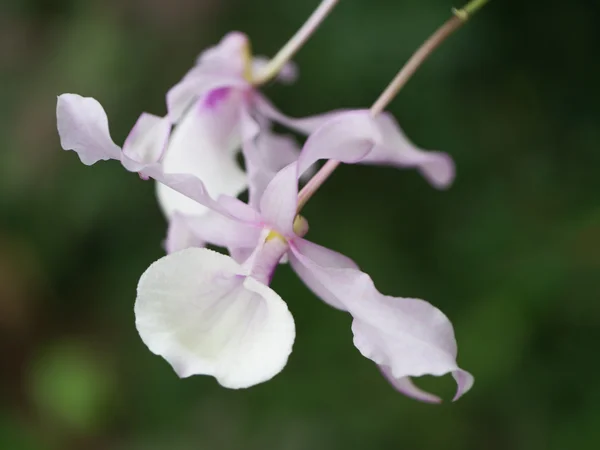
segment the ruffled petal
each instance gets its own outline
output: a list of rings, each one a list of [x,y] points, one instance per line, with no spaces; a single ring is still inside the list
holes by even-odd
[[[284,236],[290,237],[294,237],[293,225],[296,215],[298,190],[297,171],[297,163],[292,163],[280,171],[276,175],[266,188],[260,202],[260,210],[262,218],[265,222]]]
[[[192,248],[163,257],[149,267],[140,279],[135,307],[136,325],[141,338],[152,352],[166,359],[181,378],[193,375],[212,375],[222,385],[229,388],[245,388],[269,380],[283,369],[291,352],[295,334],[294,321],[285,303],[273,290],[250,277],[246,277],[240,265],[227,256],[205,249]]]
[[[287,116],[280,111],[264,96],[258,92],[253,92],[252,99],[252,103],[258,112],[269,119],[277,122],[303,134],[311,134],[326,123],[340,114],[348,111],[342,110],[334,111],[318,115],[301,118],[294,118]]]
[[[364,159],[372,150],[381,139],[380,133],[373,119],[368,110],[356,110],[337,114],[314,132],[307,140],[298,159],[299,173],[301,174],[317,161],[323,159],[331,159],[341,161],[345,163],[356,163]]]
[[[458,388],[455,400],[472,386],[472,377],[457,366],[456,361],[457,348],[452,325],[446,316],[439,310],[423,300],[386,296],[377,291],[370,277],[365,273],[353,268],[339,268],[334,265],[328,267],[318,263],[302,252],[301,240],[296,239],[291,246],[292,253],[299,263],[336,298],[353,317],[352,327],[355,345],[363,355],[381,366],[388,367],[390,376],[397,380],[415,376],[430,375],[440,376],[451,372],[457,380]]]
[[[282,114],[264,97],[259,94],[254,94],[253,101],[259,111],[266,116],[300,132],[311,134],[302,151],[299,161],[299,169],[302,174],[310,164],[320,159],[333,159],[348,163],[381,164],[417,168],[428,181],[436,188],[446,188],[452,183],[455,173],[455,167],[452,159],[448,154],[441,152],[425,151],[415,146],[405,136],[392,116],[387,113],[380,114],[374,117],[366,110],[339,111],[301,119],[293,119]]]
[[[326,248],[303,239],[296,239],[293,244],[296,250],[320,266],[327,267],[334,267],[342,269],[351,269],[360,270],[355,262],[342,254]],[[289,254],[290,263],[293,269],[305,284],[320,298],[332,307],[342,310],[346,310],[345,305],[321,282],[319,278],[314,275],[312,270],[301,263],[292,251]]]
[[[436,188],[446,188],[452,183],[455,173],[455,167],[452,158],[447,154],[442,152],[426,151],[420,149],[410,142],[398,125],[392,115],[386,113],[376,116],[376,122],[382,137],[381,142],[360,162],[370,164],[387,164],[402,167],[416,167],[426,179]]]
[[[153,179],[185,197],[190,201],[206,207],[202,209],[202,214],[206,213],[211,210],[230,218],[246,222],[258,223],[260,220],[260,215],[249,206],[235,198],[227,196],[220,196],[218,201],[212,198],[203,182],[197,176],[184,173],[178,173],[172,174],[164,172],[161,164],[154,164],[144,168],[140,173],[140,176]]]
[[[235,220],[210,210],[208,213],[201,216],[183,216],[177,213],[170,219],[167,241],[167,252],[170,253],[191,247],[203,247],[206,243],[221,247],[226,247],[233,258],[242,263],[236,256],[250,253],[256,248],[261,232],[261,228],[250,223]]]
[[[142,113],[126,139],[122,151],[122,163],[129,171],[137,171],[141,170],[146,166],[158,162],[161,158],[165,149],[169,139],[171,126],[170,121],[166,118],[160,117],[147,113]]]
[[[237,163],[235,154],[241,143],[239,124],[239,114],[240,100],[236,93],[231,91],[224,91],[221,98],[215,101],[205,97],[198,101],[172,133],[172,137],[162,159],[164,173],[185,173],[200,178],[213,198],[223,195],[237,196],[247,188],[246,175]],[[199,215],[206,212],[205,208],[166,186],[159,184],[157,190],[159,204],[168,218],[176,212],[186,215]]]
[[[57,126],[62,148],[66,150],[74,150],[79,156],[81,162],[87,165],[91,165],[101,160],[120,159],[121,155],[120,147],[113,142],[110,135],[107,115],[98,101],[90,97],[85,97],[75,94],[63,94],[58,97],[57,104]]]
[[[393,387],[401,393],[417,400],[429,403],[440,403],[442,402],[441,398],[437,396],[422,390],[414,384],[410,377],[405,377],[397,379],[392,376],[391,369],[385,366],[378,366],[384,376]]]

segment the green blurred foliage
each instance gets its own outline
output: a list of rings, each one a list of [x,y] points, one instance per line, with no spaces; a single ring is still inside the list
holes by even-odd
[[[312,240],[351,256],[372,276],[382,293],[428,299],[452,318],[459,343],[461,365],[476,375],[475,388],[456,404],[422,405],[397,394],[351,344],[350,318],[318,301],[286,266],[278,270],[273,286],[289,304],[297,323],[297,342],[287,368],[271,382],[243,391],[226,391],[209,377],[178,380],[166,362],[148,352],[136,334],[132,308],[138,276],[161,255],[165,224],[154,199],[153,186],[109,163],[87,168],[71,153],[60,151],[55,125],[55,96],[66,91],[99,98],[108,113],[115,142],[123,139],[141,111],[165,114],[164,94],[190,67],[198,53],[233,28],[249,33],[255,53],[273,55],[315,7],[318,0],[108,0],[4,0],[0,5],[0,340],[1,354],[0,448],[13,450],[80,449],[142,450],[297,449],[595,449],[600,447],[600,388],[595,343],[600,342],[600,182],[599,45],[600,5],[592,0],[529,2],[493,1],[425,64],[390,107],[409,136],[425,148],[443,149],[453,155],[459,168],[456,183],[447,193],[433,190],[415,173],[380,168],[345,166],[338,171],[306,208]],[[345,0],[296,58],[302,76],[294,87],[268,86],[265,91],[282,110],[297,117],[342,107],[368,107],[416,47],[449,15],[450,0]],[[451,380],[426,380],[422,385],[451,396]]]

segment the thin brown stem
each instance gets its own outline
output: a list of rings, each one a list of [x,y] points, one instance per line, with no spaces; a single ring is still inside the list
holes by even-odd
[[[423,63],[450,35],[464,24],[464,20],[455,15],[447,21],[432,35],[425,41],[402,68],[375,102],[370,109],[372,115],[376,115],[382,112],[409,80],[412,76]]]
[[[476,0],[460,10],[455,11],[453,16],[440,27],[423,43],[402,68],[375,102],[370,109],[371,114],[375,116],[383,111],[391,101],[405,85],[416,71],[423,63],[434,51],[442,43],[453,33],[462,26],[473,12],[487,2],[487,0]],[[339,161],[331,160],[324,164],[321,168],[309,181],[302,189],[298,196],[298,206],[297,208],[298,214],[307,202],[334,171],[340,163]],[[471,11],[467,9],[469,5],[477,3],[477,7]]]

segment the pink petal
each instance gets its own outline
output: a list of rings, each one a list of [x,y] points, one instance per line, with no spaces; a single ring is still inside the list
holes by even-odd
[[[303,239],[295,239],[292,244],[292,248],[320,266],[359,270],[358,266],[349,258],[339,253],[326,248]],[[322,283],[318,277],[315,277],[311,269],[307,267],[296,257],[293,251],[289,253],[290,263],[293,269],[301,279],[318,297],[331,306],[337,309],[346,310],[345,305]]]
[[[169,253],[191,247],[201,247],[208,243],[216,246],[228,248],[231,254],[239,255],[243,253],[247,254],[256,248],[261,232],[261,228],[252,224],[235,220],[212,211],[200,216],[185,216],[177,214],[170,220],[167,244],[167,249]]]
[[[339,160],[345,163],[355,163],[364,159],[372,150],[381,137],[373,119],[366,109],[339,113],[320,127],[307,139],[298,161],[300,175],[317,161],[323,159]]]
[[[160,117],[147,113],[142,113],[126,139],[122,151],[122,163],[129,171],[138,171],[143,169],[147,165],[158,162],[161,158],[168,142],[170,134],[171,125],[168,119]]]
[[[455,400],[472,386],[472,377],[457,366],[456,361],[457,350],[452,325],[446,316],[439,310],[423,300],[407,298],[397,298],[383,295],[376,289],[369,275],[354,268],[340,268],[333,260],[328,266],[323,258],[319,263],[303,252],[305,246],[299,244],[302,240],[298,239],[290,246],[294,256],[315,279],[324,286],[353,317],[352,329],[354,336],[354,343],[362,354],[379,365],[389,368],[389,375],[397,380],[415,376],[430,375],[440,376],[451,372],[457,380],[458,388]]]
[[[167,104],[170,120],[176,124],[182,117],[186,110],[199,98],[221,88],[232,88],[245,89],[250,88],[248,81],[244,79],[244,71],[248,56],[248,41],[246,36],[238,32],[232,32],[225,36],[217,46],[208,49],[201,54],[195,66],[167,93]]]
[[[298,188],[297,173],[297,167],[296,163],[292,163],[280,171],[269,184],[265,190],[260,201],[260,209],[261,215],[264,221],[283,235],[291,237],[295,236],[293,229],[293,223],[296,215]]]
[[[300,152],[300,149],[295,139],[290,136],[276,134],[270,131],[268,127],[255,134],[255,136],[244,140],[243,149],[246,170],[248,178],[249,200],[249,204],[256,206],[260,205],[260,200],[267,186],[279,171],[291,163],[296,161]]]
[[[181,214],[177,213],[170,217],[167,235],[165,242],[165,249],[168,254],[189,248],[196,247],[200,248],[205,246],[206,242],[197,235],[190,223],[189,218]]]
[[[249,41],[247,36],[243,33],[235,31],[225,35],[217,45],[206,50],[197,58],[197,68],[203,71],[221,75],[236,75],[243,78],[247,60],[250,56],[249,51]]]
[[[58,97],[57,104],[57,126],[62,148],[66,150],[75,150],[83,164],[91,165],[101,160],[120,159],[121,155],[120,147],[113,142],[110,136],[107,115],[98,101],[89,97],[83,97],[76,94],[63,94]]]
[[[389,383],[397,390],[401,393],[417,400],[429,403],[441,403],[442,401],[440,397],[424,391],[415,385],[410,377],[405,377],[397,379],[392,376],[391,369],[385,366],[379,366],[382,373]]]
[[[258,92],[254,92],[252,96],[252,103],[258,112],[268,118],[301,133],[307,134],[311,134],[324,124],[344,111],[340,110],[303,118],[294,118],[286,116],[281,112],[264,96]]]
[[[370,164],[387,164],[402,167],[412,167],[417,168],[428,181],[436,188],[446,188],[452,183],[455,173],[455,168],[452,158],[446,153],[421,150],[409,141],[402,131],[393,117],[387,112],[376,117],[376,122],[383,140],[360,162]]]
[[[185,173],[164,173],[163,169],[160,164],[154,164],[144,168],[140,173],[143,176],[153,179],[205,207],[235,220],[240,220],[239,215],[231,211],[231,205],[232,201],[226,196],[221,196],[219,201],[214,200],[210,195],[204,183],[196,176]],[[244,219],[253,220],[259,215],[255,212],[251,217],[244,208]],[[232,200],[238,201],[236,198]]]
[[[269,237],[271,231],[267,228],[263,228],[252,252],[242,264],[247,273],[252,277],[265,285],[269,285],[276,268],[285,256],[289,248],[288,241],[277,237]]]

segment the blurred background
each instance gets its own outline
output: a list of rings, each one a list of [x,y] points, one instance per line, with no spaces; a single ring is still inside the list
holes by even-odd
[[[272,285],[288,303],[298,326],[294,352],[285,370],[271,381],[244,391],[225,390],[208,376],[179,380],[166,362],[150,353],[136,334],[132,310],[138,278],[151,262],[161,257],[166,224],[156,205],[153,186],[111,162],[85,168],[74,153],[60,150],[55,121],[56,95],[69,91],[97,98],[108,111],[113,139],[121,143],[141,111],[165,114],[164,94],[191,66],[196,56],[232,29],[248,33],[256,54],[273,55],[319,3],[314,0],[0,0],[0,448],[9,450],[84,449],[148,450],[523,449],[600,449],[600,394],[598,350],[600,339],[600,151],[600,61],[600,4],[591,0],[528,2],[493,1],[435,53],[389,107],[409,136],[422,147],[449,151],[458,165],[458,178],[449,192],[436,192],[415,172],[355,166],[341,167],[304,210],[311,226],[310,239],[354,258],[386,295],[426,298],[445,312],[455,324],[461,366],[475,374],[475,387],[461,401],[437,406],[421,404],[396,393],[351,343],[350,317],[320,302],[286,266],[279,269]],[[342,107],[368,107],[418,45],[450,15],[451,0],[344,0],[297,57],[301,77],[294,87],[270,85],[264,90],[285,113],[300,117]],[[455,387],[450,378],[420,380],[420,385],[450,398]]]

